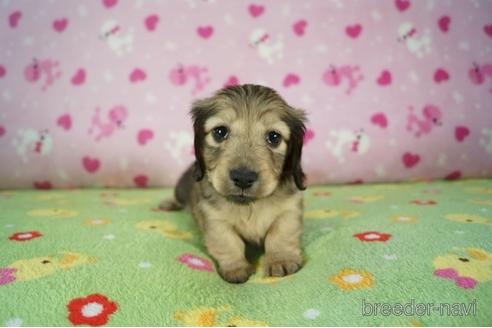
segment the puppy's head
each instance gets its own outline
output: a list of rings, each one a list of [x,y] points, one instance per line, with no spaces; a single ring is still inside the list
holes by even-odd
[[[195,177],[198,181],[206,177],[217,192],[231,201],[241,204],[246,204],[257,199],[266,197],[273,193],[278,186],[294,182],[298,189],[304,190],[303,182],[304,176],[301,165],[301,157],[304,133],[305,113],[291,107],[272,89],[256,85],[245,85],[231,87],[221,90],[212,97],[194,102],[192,110],[194,125],[194,141],[197,164],[195,168]]]

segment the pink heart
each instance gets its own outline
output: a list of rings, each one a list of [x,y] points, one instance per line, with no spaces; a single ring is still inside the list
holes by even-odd
[[[361,32],[362,30],[362,26],[359,24],[355,24],[353,25],[347,26],[345,30],[347,35],[351,37],[352,38],[357,38]]]
[[[96,172],[99,168],[100,166],[100,162],[98,159],[89,157],[90,156],[86,156],[82,158],[82,163],[87,172],[92,173]]]
[[[137,136],[137,140],[140,145],[143,146],[154,137],[154,134],[152,130],[148,129],[143,129],[139,131]]]
[[[255,18],[263,14],[265,8],[264,7],[264,6],[259,5],[251,4],[248,8],[250,15]]]
[[[449,27],[451,20],[449,16],[442,16],[438,21],[438,25],[440,29],[443,33],[445,33],[449,31]]]
[[[76,72],[72,77],[71,79],[71,83],[76,86],[83,84],[85,82],[86,76],[85,70],[83,68],[79,68]]]
[[[488,24],[490,25],[485,25],[483,29],[486,34],[490,37],[492,38],[492,24]]]
[[[380,113],[375,113],[371,118],[371,122],[376,125],[382,128],[386,128],[388,124],[387,118],[385,114],[386,113],[378,112]]]
[[[4,134],[5,136],[6,130],[3,126],[0,126],[0,136],[1,138]]]
[[[445,176],[444,180],[455,180],[459,179],[462,175],[461,171],[457,170],[455,171],[454,171]]]
[[[410,4],[411,4],[409,0],[395,0],[395,4],[398,10],[402,12],[403,11],[407,10],[410,6]]]
[[[205,39],[207,39],[212,35],[214,30],[212,26],[201,26],[197,28],[197,32],[199,36]]]
[[[7,71],[1,64],[0,66],[0,78],[4,77],[5,75],[6,73],[7,75]]]
[[[20,20],[22,16],[22,13],[19,11],[15,11],[9,15],[9,24],[11,28],[15,28],[17,27]]]
[[[239,84],[239,81],[237,77],[232,75],[231,75],[226,82],[225,81],[224,87],[235,86]]]
[[[436,70],[434,74],[434,81],[437,83],[445,82],[445,81],[449,80],[450,77],[447,71],[441,68],[440,68]]]
[[[413,154],[409,152],[406,152],[402,157],[403,164],[404,164],[406,168],[411,168],[418,164],[420,160],[420,156],[417,154]]]
[[[462,142],[470,133],[470,129],[469,129],[465,126],[458,126],[454,128],[454,136],[458,142]]]
[[[154,14],[147,17],[146,17],[145,21],[145,25],[148,31],[154,31],[156,28],[159,21],[159,16]]]
[[[290,73],[286,75],[283,81],[283,86],[285,87],[289,87],[292,85],[299,84],[300,82],[300,78],[299,76],[295,74]]]
[[[383,70],[377,80],[377,83],[382,86],[385,86],[391,84],[392,80],[391,72],[387,70]]]
[[[57,120],[57,125],[67,131],[70,130],[71,126],[72,126],[72,122],[70,114],[62,114]]]
[[[68,25],[68,21],[66,18],[62,18],[62,19],[55,20],[53,23],[53,27],[55,31],[59,32],[63,32],[67,26]]]
[[[129,79],[132,83],[136,83],[140,81],[144,81],[146,78],[146,72],[139,68],[135,68],[132,72],[129,77]]]
[[[307,26],[307,21],[305,20],[300,20],[295,23],[294,22],[293,29],[295,34],[299,36],[303,36],[305,33],[305,29]]]
[[[106,8],[110,8],[116,5],[118,1],[119,0],[102,0],[103,4]]]
[[[34,182],[34,188],[40,190],[48,190],[52,189],[52,184],[48,181],[38,181]]]
[[[311,141],[314,138],[315,134],[314,130],[308,129],[307,129],[304,135],[303,142],[304,145]]]
[[[133,180],[136,186],[143,188],[147,187],[148,181],[148,177],[145,175],[136,175]]]

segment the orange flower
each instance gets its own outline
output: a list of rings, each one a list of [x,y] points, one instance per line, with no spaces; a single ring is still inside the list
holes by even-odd
[[[374,283],[374,278],[372,274],[366,271],[361,270],[349,269],[343,269],[335,275],[330,277],[330,281],[335,284],[341,289],[345,290],[349,290],[367,288],[371,288]]]

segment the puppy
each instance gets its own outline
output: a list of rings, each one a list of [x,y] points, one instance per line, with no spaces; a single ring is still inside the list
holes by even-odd
[[[204,235],[204,241],[209,253],[218,263],[220,275],[227,281],[233,283],[244,283],[255,270],[245,257],[245,241],[265,247],[265,275],[279,277],[297,272],[303,263],[300,241],[303,224],[303,185],[304,175],[301,165],[301,156],[303,143],[305,115],[302,111],[291,107],[272,89],[257,85],[243,85],[222,89],[210,98],[196,101],[191,111],[194,129],[194,142],[196,161],[180,178],[175,189],[174,199],[163,201],[159,206],[164,210],[176,210],[187,208],[196,220]]]

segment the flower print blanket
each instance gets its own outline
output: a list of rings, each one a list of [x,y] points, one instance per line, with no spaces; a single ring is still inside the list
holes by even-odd
[[[305,230],[302,238],[306,264],[298,273],[282,278],[265,278],[261,270],[262,258],[257,261],[258,272],[242,285],[227,284],[218,276],[215,264],[204,249],[199,231],[189,214],[182,212],[163,212],[155,209],[160,200],[172,193],[172,189],[9,191],[0,191],[0,325],[77,326],[242,326],[411,325],[491,325],[492,318],[492,180],[463,180],[459,181],[340,186],[312,186],[305,193]]]

